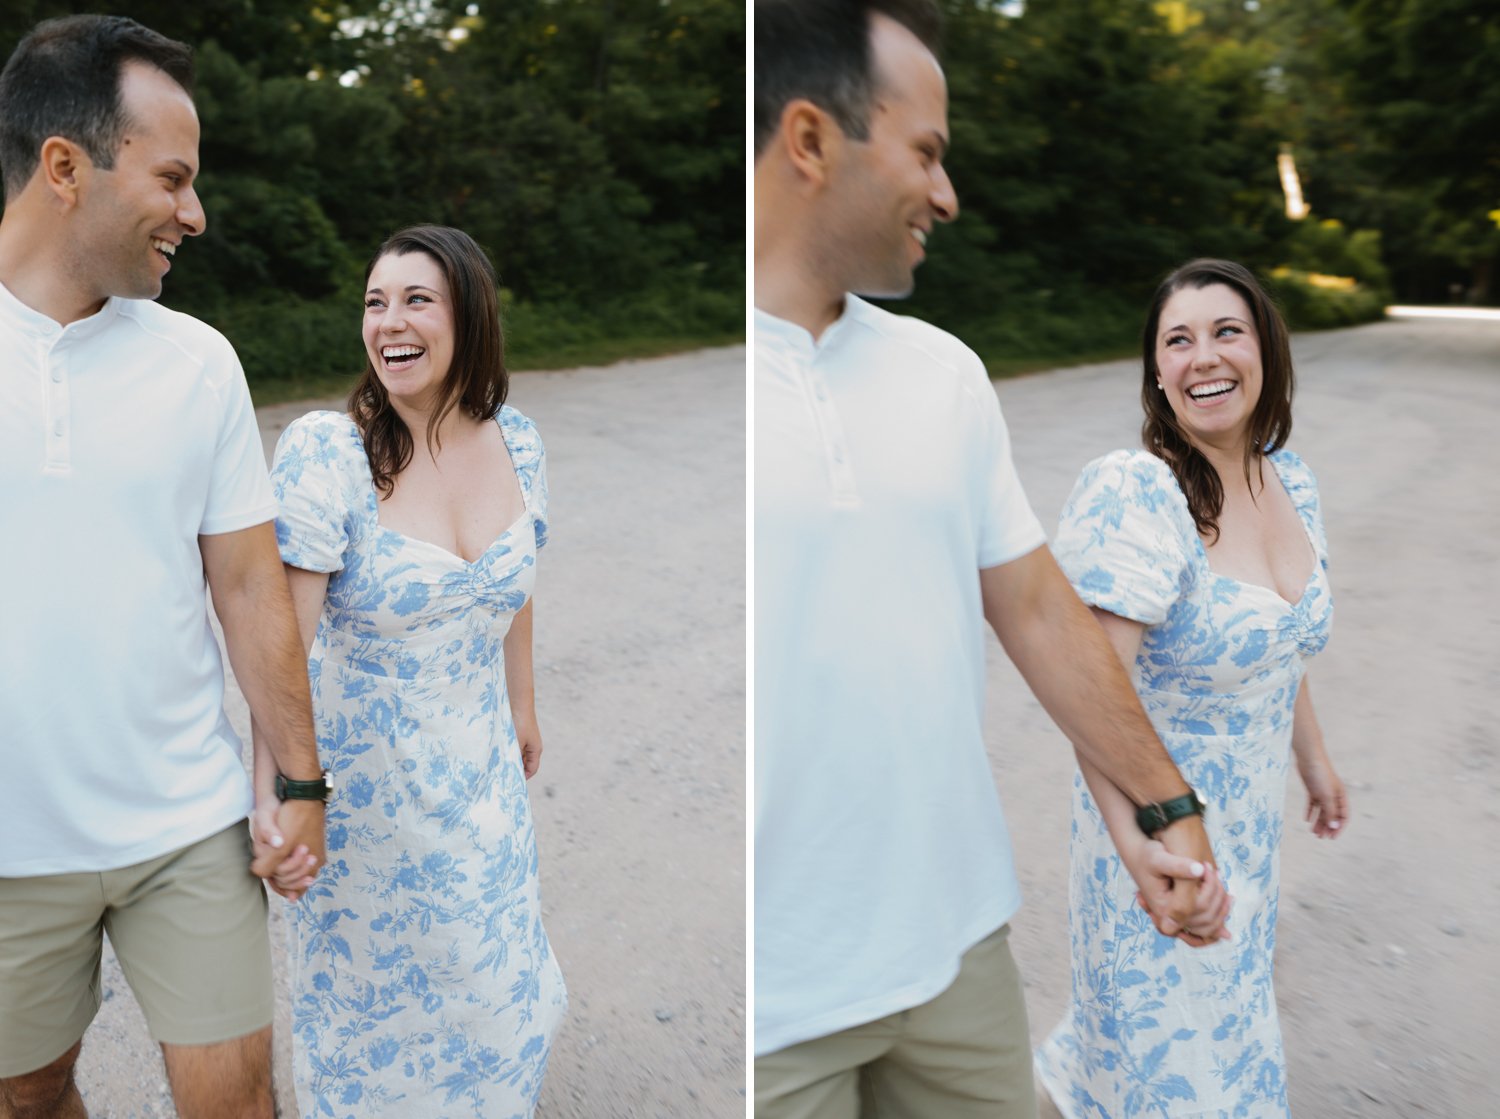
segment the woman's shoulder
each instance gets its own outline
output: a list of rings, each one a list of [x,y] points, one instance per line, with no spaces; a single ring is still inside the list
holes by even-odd
[[[1152,536],[1185,537],[1192,532],[1192,519],[1181,489],[1169,465],[1159,457],[1143,449],[1117,449],[1092,461],[1083,468],[1062,514],[1060,529],[1087,527],[1094,534],[1149,532]]]
[[[510,405],[504,404],[497,415],[497,419],[513,456],[530,457],[540,457],[543,452],[543,444],[536,425],[533,420]]]
[[[1267,457],[1276,469],[1283,486],[1295,505],[1300,508],[1317,503],[1318,497],[1317,480],[1311,469],[1299,455],[1284,447],[1270,453]]]
[[[1117,449],[1091,461],[1081,471],[1078,484],[1079,488],[1107,487],[1129,494],[1160,494],[1164,499],[1180,492],[1170,466],[1159,457],[1143,449]]]
[[[289,424],[278,441],[278,446],[309,445],[326,448],[331,451],[357,446],[359,442],[359,431],[353,420],[347,413],[330,410],[315,410],[298,417]]]

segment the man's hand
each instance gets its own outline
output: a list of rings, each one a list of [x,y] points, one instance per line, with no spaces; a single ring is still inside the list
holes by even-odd
[[[251,818],[253,849],[252,873],[266,880],[272,890],[291,901],[297,901],[313,883],[316,874],[326,858],[324,828],[324,806],[320,801],[289,800],[285,802],[259,802]]]
[[[1192,947],[1199,947],[1232,937],[1225,925],[1232,902],[1215,867],[1196,860],[1170,854],[1160,842],[1153,839],[1142,844],[1126,865],[1138,886],[1137,901],[1161,934],[1181,939]],[[1196,884],[1196,904],[1183,923],[1166,915],[1175,905],[1180,906],[1185,896],[1185,885],[1190,882]]]
[[[1224,925],[1228,907],[1216,904],[1214,893],[1202,898],[1199,893],[1216,885],[1221,894],[1223,886],[1215,868],[1212,850],[1200,816],[1191,816],[1175,821],[1155,835],[1166,853],[1205,865],[1206,873],[1201,880],[1191,876],[1172,878],[1170,887],[1143,901],[1160,931],[1167,935],[1176,935],[1192,946],[1199,947],[1229,937]],[[1163,922],[1168,922],[1180,931],[1173,933],[1166,933]]]

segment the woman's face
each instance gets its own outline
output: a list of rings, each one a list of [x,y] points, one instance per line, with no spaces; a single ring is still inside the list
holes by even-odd
[[[414,251],[403,254],[389,253],[378,259],[368,279],[362,334],[367,354],[376,374],[392,399],[424,411],[446,378],[454,351],[454,321],[449,289],[438,262],[424,252]]]
[[[1239,293],[1225,284],[1214,284],[1201,288],[1182,288],[1168,299],[1160,315],[1155,348],[1159,384],[1180,425],[1193,443],[1240,451],[1251,416],[1259,400],[1263,381],[1260,345],[1249,306]]]

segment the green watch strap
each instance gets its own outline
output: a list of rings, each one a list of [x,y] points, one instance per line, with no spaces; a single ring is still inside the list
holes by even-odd
[[[297,780],[289,779],[278,773],[275,782],[275,792],[278,800],[283,801],[291,799],[300,800],[314,800],[326,802],[331,790],[330,774],[325,770],[317,780]]]
[[[1206,805],[1195,789],[1188,793],[1159,803],[1148,804],[1139,808],[1136,814],[1137,823],[1143,833],[1149,836],[1154,836],[1175,821],[1193,815],[1202,816],[1206,810]]]

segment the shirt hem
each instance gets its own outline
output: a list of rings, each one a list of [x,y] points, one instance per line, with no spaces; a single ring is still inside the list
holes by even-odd
[[[0,878],[27,878],[86,873],[103,873],[149,861],[184,849],[247,819],[250,813],[242,807],[223,812],[127,849],[111,853],[107,858],[86,856],[32,860],[16,865],[0,864]]]
[[[981,553],[978,565],[980,569],[1002,566],[1031,554],[1048,543],[1045,533],[1039,529],[1034,538],[1025,544],[1008,548],[999,548]]]
[[[274,502],[240,514],[230,515],[206,520],[201,523],[198,531],[199,535],[216,535],[229,533],[256,526],[263,523],[276,521],[278,510]]]
[[[923,1004],[937,997],[951,985],[959,972],[963,955],[1014,918],[1020,907],[1019,899],[1013,905],[997,909],[998,917],[987,916],[977,920],[959,940],[960,946],[936,980],[930,978],[849,1006],[845,1006],[798,1023],[769,1031],[770,1037],[762,1037],[764,1031],[757,1027],[753,1056],[758,1059],[800,1043],[832,1035]]]

